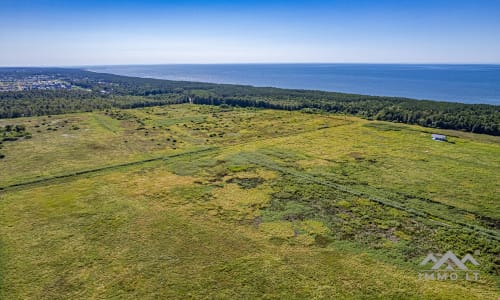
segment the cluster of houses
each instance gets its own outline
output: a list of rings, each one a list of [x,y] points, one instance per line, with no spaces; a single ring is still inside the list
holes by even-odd
[[[30,76],[22,79],[6,77],[4,78],[0,78],[0,92],[16,91],[39,90],[50,90],[67,89],[71,89],[72,85],[66,82],[56,79],[52,79],[45,76]]]

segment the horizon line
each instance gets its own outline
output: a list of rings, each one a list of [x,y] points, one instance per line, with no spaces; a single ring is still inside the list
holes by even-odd
[[[131,63],[109,64],[93,64],[73,65],[69,64],[55,65],[0,65],[0,68],[78,68],[101,67],[139,66],[150,66],[173,65],[306,65],[304,64],[313,65],[329,64],[348,65],[500,65],[500,62],[421,62],[175,62],[165,63]]]

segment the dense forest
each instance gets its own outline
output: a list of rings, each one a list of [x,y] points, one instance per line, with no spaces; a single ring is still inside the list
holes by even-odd
[[[39,68],[0,68],[0,79],[21,80],[28,77],[41,75],[71,83],[72,89],[48,90],[37,90],[0,92],[0,118],[12,118],[26,116],[58,114],[71,112],[100,110],[110,108],[132,108],[192,102],[196,104],[217,105],[221,104],[244,107],[256,107],[291,110],[322,111],[354,115],[369,119],[399,122],[436,128],[451,129],[494,135],[500,135],[500,107],[495,105],[467,104],[410,99],[406,98],[373,96],[306,90],[296,90],[249,86],[175,81],[130,77],[98,73],[75,69]]]

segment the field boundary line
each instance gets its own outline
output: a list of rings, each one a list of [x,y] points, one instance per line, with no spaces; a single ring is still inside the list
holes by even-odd
[[[6,191],[15,188],[26,186],[28,186],[50,181],[88,174],[115,169],[123,167],[138,165],[150,162],[158,161],[195,154],[217,150],[220,148],[218,147],[210,147],[191,151],[151,158],[135,161],[111,165],[101,167],[92,169],[82,170],[70,173],[62,174],[49,177],[42,178],[34,180],[16,183],[0,187],[0,192]]]
[[[91,169],[83,170],[37,179],[0,186],[0,193],[15,188],[33,185],[54,180],[68,178],[76,176],[99,172],[113,169],[156,161],[165,160],[172,158],[185,156],[191,154],[197,154],[216,150],[227,149],[231,147],[237,147],[246,145],[261,141],[297,136],[314,132],[320,130],[332,129],[341,126],[346,126],[352,124],[348,121],[347,123],[329,127],[306,130],[299,132],[289,133],[277,136],[261,139],[255,139],[248,141],[218,146],[210,146],[207,148],[174,154],[135,161],[99,167]]]

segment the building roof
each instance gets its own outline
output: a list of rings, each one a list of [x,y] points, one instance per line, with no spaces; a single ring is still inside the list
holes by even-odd
[[[446,138],[446,136],[445,135],[437,134],[432,134],[432,137],[435,138]]]

